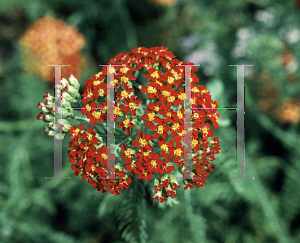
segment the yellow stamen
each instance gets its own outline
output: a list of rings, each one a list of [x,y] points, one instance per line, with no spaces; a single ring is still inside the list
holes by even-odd
[[[159,75],[157,71],[154,71],[150,76],[154,78],[159,78]]]
[[[103,97],[105,93],[103,89],[99,89],[98,92],[99,96]]]
[[[163,144],[161,147],[162,150],[167,152],[168,151],[168,147],[167,144]]]
[[[172,130],[176,131],[179,127],[179,123],[176,123],[172,125]]]
[[[136,104],[134,103],[129,103],[129,107],[134,110],[135,108],[136,110]]]
[[[92,114],[95,118],[95,119],[99,119],[101,115],[101,112],[97,111],[99,112],[94,111]]]
[[[147,88],[147,92],[150,93],[155,93],[158,91],[156,89],[151,86]]]
[[[181,156],[182,152],[182,150],[180,149],[176,149],[174,152],[175,155],[180,156]]]
[[[147,145],[147,141],[144,139],[141,138],[140,137],[139,142],[141,145],[143,147]]]
[[[130,123],[131,122],[127,119],[123,121],[124,127],[127,128],[129,127]]]
[[[155,113],[149,113],[148,115],[148,119],[149,121],[153,121],[155,116]]]
[[[122,67],[120,70],[121,72],[125,74],[125,72],[126,74],[129,69],[130,71],[130,69],[126,67]]]
[[[151,165],[154,167],[156,167],[157,163],[156,160],[151,160]]]
[[[157,130],[159,134],[162,134],[163,132],[164,127],[161,125],[159,127],[158,125],[158,130]]]

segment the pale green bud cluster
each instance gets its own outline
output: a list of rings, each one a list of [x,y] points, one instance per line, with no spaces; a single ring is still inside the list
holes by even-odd
[[[45,127],[45,130],[49,136],[53,136],[57,139],[63,139],[66,133],[71,129],[71,125],[69,123],[65,118],[73,118],[74,116],[73,110],[70,103],[76,103],[81,101],[81,97],[79,93],[80,84],[76,78],[72,75],[67,79],[61,79],[61,107],[55,107],[55,98],[48,93],[47,93],[42,97],[45,99],[45,103],[39,103],[38,106],[43,112],[40,113],[37,118],[46,122],[49,122],[47,127]],[[56,123],[55,118],[55,112],[59,112],[61,114],[61,118],[57,117],[59,120],[57,125]]]

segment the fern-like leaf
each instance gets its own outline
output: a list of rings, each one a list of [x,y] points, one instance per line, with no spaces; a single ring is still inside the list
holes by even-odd
[[[122,232],[121,235],[123,239],[127,242],[134,243],[145,243],[148,237],[146,230],[146,215],[145,186],[145,182],[140,180],[134,176],[131,185],[131,187],[128,194],[123,201],[120,206],[121,209],[118,220],[120,221],[118,229]]]

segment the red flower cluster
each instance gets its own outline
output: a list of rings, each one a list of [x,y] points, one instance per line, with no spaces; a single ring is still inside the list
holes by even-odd
[[[72,135],[71,141],[69,144],[71,149],[69,151],[69,162],[72,163],[77,162],[74,164],[72,164],[72,170],[74,170],[74,175],[78,176],[82,172],[81,176],[83,180],[88,179],[89,184],[97,188],[100,192],[104,192],[109,191],[113,194],[118,195],[120,194],[119,189],[128,189],[131,182],[131,178],[127,176],[125,172],[121,170],[118,165],[115,166],[115,170],[116,176],[123,178],[121,179],[102,179],[109,176],[108,169],[107,162],[108,156],[106,155],[110,153],[109,149],[103,146],[96,148],[96,146],[99,142],[99,140],[96,136],[96,132],[94,131],[92,127],[88,127],[87,132],[83,132],[84,125],[80,125],[77,129],[75,125],[69,130],[69,134]]]
[[[191,66],[191,118],[190,131],[184,131],[185,117],[185,104],[186,98],[184,89],[185,83],[185,69],[183,65],[189,64],[179,62],[172,53],[163,47],[154,47],[149,49],[141,47],[124,54],[120,54],[110,60],[108,65],[120,65],[113,68],[104,66],[103,70],[85,82],[83,97],[84,106],[82,112],[89,119],[91,124],[95,125],[97,121],[101,123],[107,121],[107,101],[103,104],[107,94],[107,74],[114,74],[114,87],[116,94],[116,104],[114,108],[114,121],[118,123],[118,128],[125,128],[127,134],[133,136],[132,132],[136,122],[145,127],[137,132],[137,140],[132,141],[132,145],[126,144],[121,145],[122,152],[121,159],[125,161],[125,169],[131,173],[137,175],[139,179],[151,180],[154,173],[159,175],[159,179],[155,179],[155,199],[163,203],[169,195],[173,198],[179,185],[175,177],[170,174],[175,168],[175,164],[180,167],[182,173],[189,174],[190,178],[184,180],[185,188],[201,187],[205,184],[205,180],[210,173],[206,170],[213,171],[211,162],[215,160],[214,154],[220,152],[219,142],[218,138],[208,139],[214,136],[211,125],[218,129],[218,120],[220,116],[214,108],[218,107],[217,102],[211,100],[210,92],[202,85],[198,85],[199,80],[195,73],[198,69]],[[148,98],[149,104],[144,115],[137,115],[136,110],[143,100],[137,100],[133,94],[134,90],[132,84],[136,79],[135,74],[137,70],[145,74],[145,78],[149,80],[148,86],[142,86],[141,90]],[[91,142],[87,140],[88,144],[80,145],[73,141],[70,145],[77,154],[83,153],[77,149],[86,146],[87,153],[81,158],[81,162],[89,160],[89,164],[94,167],[93,173],[97,170],[99,174],[104,173],[105,169],[97,165],[97,157],[95,162],[86,154],[95,155],[95,150]],[[187,162],[184,158],[185,150],[192,153],[192,171],[187,171]],[[190,146],[185,148],[182,143],[185,137],[189,138]],[[74,166],[76,174],[81,166]],[[84,169],[84,175],[92,172]],[[94,181],[94,186],[99,185]],[[137,148],[136,152],[132,148]],[[102,181],[98,182],[103,185]]]

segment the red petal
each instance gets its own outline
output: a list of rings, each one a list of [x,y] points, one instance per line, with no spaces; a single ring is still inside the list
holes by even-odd
[[[139,130],[137,135],[138,135],[139,138],[143,138],[143,134],[142,130]]]
[[[138,140],[134,140],[136,141],[132,141],[132,143],[133,147],[137,147],[141,145],[140,144]]]
[[[80,130],[86,129],[85,128],[85,126],[83,124],[78,127]]]
[[[157,134],[156,132],[153,136],[153,139],[157,139],[159,136],[158,132]]]
[[[144,138],[147,142],[151,140],[151,135],[149,134],[147,134]]]

